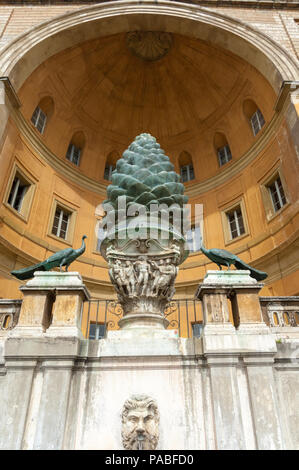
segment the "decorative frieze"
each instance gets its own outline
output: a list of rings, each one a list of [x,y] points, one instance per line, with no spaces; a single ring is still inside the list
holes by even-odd
[[[116,241],[111,241],[106,250],[105,256],[109,264],[109,273],[111,281],[117,293],[119,302],[123,309],[124,315],[118,324],[125,326],[129,319],[135,323],[146,325],[153,322],[158,322],[162,328],[168,325],[168,321],[165,319],[164,311],[175,292],[174,284],[178,271],[178,265],[181,259],[180,248],[180,243],[173,241],[169,241],[169,246],[160,244],[157,240],[146,239],[148,240],[138,240],[136,249],[136,240],[131,240],[127,242],[122,246]]]

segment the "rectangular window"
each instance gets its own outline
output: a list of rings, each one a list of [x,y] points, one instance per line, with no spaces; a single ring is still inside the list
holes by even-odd
[[[76,165],[79,166],[80,159],[81,153],[81,149],[73,144],[71,143],[68,148],[66,156],[67,159]]]
[[[37,107],[36,108],[31,118],[31,120],[33,124],[42,135],[43,133],[45,128],[47,117],[47,115],[43,112],[41,108]]]
[[[219,165],[221,166],[223,165],[232,159],[230,148],[227,144],[226,146],[223,147],[218,149],[217,154],[218,152]]]
[[[63,240],[67,239],[67,233],[69,225],[71,214],[71,213],[62,208],[58,206],[56,208],[52,230],[52,234],[53,234],[58,237],[65,239]]]
[[[104,173],[104,179],[110,181],[112,180],[112,173],[115,169],[115,166],[113,165],[106,165]]]
[[[30,186],[30,184],[23,179],[17,172],[14,178],[7,202],[12,207],[19,212],[21,212],[22,207],[24,199],[25,196]]]
[[[286,203],[286,199],[283,187],[281,181],[280,177],[278,176],[268,187],[271,197],[274,209],[275,213],[276,212],[282,208]]]
[[[200,227],[191,227],[191,229],[186,232],[186,239],[188,246],[189,251],[192,252],[196,252],[200,250],[201,246],[201,234]]]
[[[100,220],[97,220],[96,227],[97,234],[96,251],[99,252],[100,252],[101,243],[102,243],[104,236],[104,231],[101,224]]]
[[[188,164],[188,165],[181,166],[180,170],[181,178],[182,182],[186,182],[194,179],[194,169],[192,164]]]
[[[238,237],[245,233],[244,223],[240,205],[231,211],[226,213],[230,229],[231,238],[233,239]]]
[[[203,323],[201,322],[194,322],[196,323],[192,323],[192,329],[193,337],[197,337],[199,338],[201,336],[203,328]]]
[[[97,340],[105,337],[106,328],[104,323],[95,323],[91,322],[90,324],[89,333],[89,339],[92,339]]]
[[[257,109],[257,110],[252,116],[250,120],[251,122],[252,130],[255,137],[261,129],[265,123],[265,121],[263,115],[259,109]]]

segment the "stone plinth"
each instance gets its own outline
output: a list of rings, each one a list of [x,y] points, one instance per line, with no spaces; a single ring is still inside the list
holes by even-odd
[[[199,287],[196,293],[196,297],[202,300],[204,320],[203,339],[203,346],[206,353],[217,354],[228,350],[243,351],[252,351],[267,352],[272,353],[276,351],[276,346],[268,328],[262,318],[261,308],[258,294],[263,285],[250,276],[250,271],[242,270],[224,270],[222,271],[208,271],[203,282]],[[233,325],[229,320],[229,302],[231,302],[231,308],[233,320]]]
[[[169,321],[161,315],[154,313],[146,313],[137,311],[137,312],[132,314],[128,314],[118,322],[119,327],[124,330],[131,329],[136,329],[141,330],[139,329],[161,330],[165,330],[169,324]]]
[[[256,285],[257,281],[250,276],[250,271],[246,270],[208,270],[204,278],[202,286],[215,286],[213,285],[228,287],[228,286],[245,285]]]
[[[79,273],[75,272],[43,272],[39,271],[34,273],[34,278],[28,281],[26,285],[20,288],[24,296],[17,327],[11,333],[12,336],[33,336],[46,334],[52,336],[69,336],[82,337],[80,325],[80,315],[84,300],[89,300],[89,294],[85,286]]]
[[[249,324],[252,325],[260,324],[264,325],[258,294],[263,285],[250,276],[250,271],[242,270],[225,270],[221,271],[208,271],[203,282],[199,287],[196,293],[196,297],[202,300],[205,325],[215,325],[220,324],[228,326],[229,322],[229,306],[228,301],[230,300],[231,304],[234,326],[239,329],[244,327]]]

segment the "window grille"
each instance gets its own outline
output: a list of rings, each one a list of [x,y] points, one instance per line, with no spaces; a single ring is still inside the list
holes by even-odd
[[[54,218],[52,230],[52,234],[56,235],[58,237],[65,239],[67,238],[67,232],[69,225],[70,218],[71,214],[63,209],[57,206]]]
[[[234,210],[227,213],[227,216],[229,224],[231,236],[232,239],[236,238],[240,236],[245,233],[243,218],[240,206],[234,209]]]
[[[70,143],[67,150],[66,158],[73,163],[78,166],[79,166],[80,159],[81,153],[81,149],[73,144],[74,143]]]
[[[274,209],[275,213],[276,212],[282,208],[286,203],[286,199],[283,187],[281,181],[280,177],[278,176],[273,183],[268,186],[270,193]]]
[[[188,165],[181,166],[180,169],[181,178],[182,182],[186,182],[194,179],[195,178],[194,173],[194,169],[192,164],[188,164]]]
[[[218,149],[217,152],[218,153],[219,165],[221,166],[223,165],[232,159],[231,151],[229,146],[227,145],[223,147]]]
[[[38,105],[35,109],[31,118],[31,121],[37,130],[42,134],[43,134],[45,127],[47,119],[47,116]]]
[[[265,121],[263,115],[259,109],[257,109],[257,110],[252,116],[250,120],[254,136],[256,136],[261,129],[265,123]]]

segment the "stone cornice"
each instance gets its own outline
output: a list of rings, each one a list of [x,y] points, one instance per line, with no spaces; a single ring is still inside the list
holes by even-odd
[[[4,84],[5,91],[6,95],[7,96],[12,107],[17,109],[20,108],[21,104],[16,92],[15,92],[14,88],[11,83],[10,79],[7,77],[0,77],[0,82],[3,82]]]
[[[224,0],[175,0],[176,3],[180,3],[192,5],[222,7],[236,7],[266,9],[298,9],[299,5],[299,0]],[[10,5],[22,7],[23,6],[41,6],[46,4],[43,0],[21,0],[8,0],[1,2],[1,5]],[[109,0],[85,0],[81,1],[75,0],[68,0],[67,5],[78,5],[87,6],[93,4],[103,4],[108,3]],[[47,0],[46,6],[56,5],[65,6],[67,1],[63,0]],[[116,2],[120,2],[123,0],[113,0]],[[158,5],[160,0],[155,0]]]
[[[49,251],[54,253],[60,249],[58,246],[51,245],[44,240],[23,229],[19,224],[15,222],[13,218],[8,216],[2,215],[0,211],[0,222],[4,223],[20,235],[35,243]],[[286,248],[290,244],[295,242],[299,236],[299,232],[297,229],[289,239],[257,260],[252,261],[252,265],[255,267],[262,262],[268,261],[280,252],[282,248]],[[231,250],[232,253],[239,254],[257,245],[272,236],[280,230],[281,226],[278,225],[270,234],[268,233],[261,237],[258,237],[250,241],[249,245],[243,245],[240,247]],[[194,262],[189,257],[185,263],[180,267],[180,271],[192,269],[199,267],[203,267],[212,263],[202,254],[201,259]],[[25,254],[16,248],[0,235],[0,243],[16,254],[30,263],[35,263],[40,261]],[[98,260],[84,256],[80,256],[80,262],[94,266],[107,268],[107,263],[100,255]],[[298,213],[298,208],[286,219],[284,226],[292,222]],[[177,285],[187,285],[192,284],[192,281],[182,281],[177,283]],[[110,285],[109,282],[102,281],[106,285]]]
[[[155,23],[163,23],[165,28],[172,17],[170,32],[182,34],[187,31],[194,37],[210,41],[214,44],[223,47],[223,34],[233,35],[236,40],[230,43],[230,50],[246,60],[263,74],[277,91],[279,87],[281,79],[290,80],[298,80],[298,62],[278,43],[272,40],[270,36],[251,26],[226,14],[193,2],[189,3],[165,0],[146,0],[141,2],[137,0],[122,0],[80,4],[82,8],[71,9],[64,13],[37,25],[16,37],[0,50],[0,65],[3,75],[8,75],[18,89],[38,65],[44,60],[63,49],[104,34],[114,34],[136,28],[135,18],[138,18],[139,28],[142,23],[146,29],[150,25],[155,31]],[[103,21],[103,28],[93,26],[99,21]],[[151,22],[153,15],[161,21]],[[200,28],[193,28],[196,22],[200,23]],[[214,33],[215,28],[221,31],[220,35]],[[69,35],[70,29],[74,34]]]
[[[186,188],[186,194],[190,197],[196,197],[220,186],[224,184],[246,168],[263,150],[266,147],[270,140],[278,129],[283,119],[283,114],[275,114],[263,131],[262,135],[260,137],[243,156],[234,161],[230,162],[230,165],[223,169],[216,175],[202,182],[193,184],[191,187]]]
[[[98,182],[85,175],[78,169],[72,167],[52,152],[45,144],[31,124],[26,120],[16,104],[17,96],[9,81],[9,86],[5,84],[5,88],[10,105],[11,116],[22,136],[33,150],[35,152],[58,173],[82,188],[100,195],[104,198],[106,197],[107,184]],[[279,127],[284,117],[288,102],[289,92],[293,90],[290,84],[296,84],[299,82],[284,82],[282,86],[280,94],[276,103],[276,109],[278,110],[263,131],[261,135],[251,148],[236,161],[232,161],[228,167],[223,169],[216,175],[202,182],[196,183],[191,185],[186,188],[186,195],[192,198],[202,194],[224,184],[239,173],[262,152]]]
[[[55,155],[45,144],[39,136],[31,124],[27,121],[19,110],[11,109],[11,117],[15,123],[21,135],[26,141],[32,149],[35,152],[56,171],[70,181],[85,189],[101,195],[105,198],[106,194],[107,185],[96,181],[83,174],[78,168],[74,168]]]
[[[292,92],[298,89],[299,87],[299,81],[284,81],[282,85],[279,93],[274,107],[277,112],[281,111],[283,107],[290,92]]]

